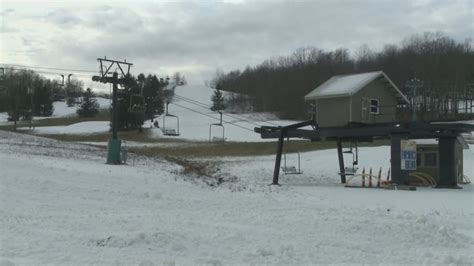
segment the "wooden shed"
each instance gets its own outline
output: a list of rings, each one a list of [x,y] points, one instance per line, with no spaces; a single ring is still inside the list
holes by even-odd
[[[398,88],[383,71],[345,75],[334,76],[312,91],[305,96],[305,101],[316,102],[316,121],[320,127],[338,127],[353,123],[373,124],[382,123],[389,123],[397,121],[397,106],[400,104],[409,104],[408,99]]]

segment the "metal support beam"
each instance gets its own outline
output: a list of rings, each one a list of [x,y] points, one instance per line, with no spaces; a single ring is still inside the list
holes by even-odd
[[[456,155],[456,144],[457,140],[453,137],[449,138],[448,136],[444,138],[439,138],[439,170],[440,178],[439,182],[437,186],[439,188],[458,188],[457,182],[456,159],[455,161]]]
[[[341,179],[341,183],[344,184],[346,183],[346,177],[345,172],[344,159],[342,149],[342,142],[339,138],[337,141],[337,148],[339,163],[340,173]]]
[[[282,129],[280,132],[280,135],[277,148],[277,152],[276,156],[274,172],[272,185],[279,185],[278,180],[279,182],[279,174],[280,170],[281,160],[283,149],[284,140],[285,136],[285,130]]]
[[[391,178],[392,182],[398,184],[398,185],[402,185],[406,184],[408,176],[408,171],[402,170],[401,167],[401,141],[403,137],[403,135],[402,135],[395,134],[391,135],[391,154],[390,158],[391,166]]]

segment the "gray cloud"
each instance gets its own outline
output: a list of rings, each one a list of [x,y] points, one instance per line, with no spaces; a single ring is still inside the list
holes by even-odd
[[[44,17],[45,20],[58,25],[62,27],[67,27],[76,25],[81,23],[83,21],[76,15],[75,15],[73,11],[68,9],[62,8],[58,9],[56,9],[47,13]]]
[[[50,59],[56,55],[58,65],[65,67],[72,62],[74,66],[89,68],[95,64],[95,59],[106,55],[110,58],[127,59],[135,63],[134,71],[160,71],[179,70],[196,80],[205,79],[218,68],[229,70],[256,64],[268,58],[289,54],[299,47],[312,46],[328,50],[344,47],[354,51],[364,43],[377,51],[387,44],[400,44],[403,39],[413,34],[429,31],[440,31],[459,41],[472,37],[474,32],[473,17],[473,1],[369,1],[286,1],[270,2],[262,1],[239,4],[216,2],[174,2],[156,5],[152,2],[122,3],[116,6],[92,6],[68,12],[64,9],[55,9],[48,13],[49,22],[60,27],[67,25],[77,25],[75,29],[52,34],[44,34],[50,46],[49,52],[44,52],[31,56],[32,61],[42,62],[46,59],[55,65]]]
[[[143,26],[143,22],[141,18],[137,13],[130,9],[121,7],[114,8],[110,6],[102,6],[89,13],[84,16],[85,23],[84,24],[85,26],[95,28],[100,31],[104,33],[113,34],[127,34],[130,32],[138,30]]]

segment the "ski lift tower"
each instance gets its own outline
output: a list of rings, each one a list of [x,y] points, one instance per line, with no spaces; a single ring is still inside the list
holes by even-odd
[[[100,76],[93,76],[92,80],[96,82],[107,83],[113,83],[112,108],[112,138],[108,140],[107,159],[107,164],[121,164],[121,158],[120,154],[121,148],[121,140],[117,136],[118,109],[117,98],[118,84],[125,85],[128,81],[128,77],[130,73],[130,67],[134,64],[126,62],[126,60],[122,61],[110,60],[105,57],[103,58],[98,58],[100,65]],[[121,74],[120,78],[116,71],[112,72],[111,70],[114,65],[120,70]]]

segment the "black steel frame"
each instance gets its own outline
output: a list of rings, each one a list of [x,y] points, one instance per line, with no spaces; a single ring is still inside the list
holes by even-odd
[[[411,139],[434,138],[439,139],[440,169],[440,174],[441,178],[438,187],[447,187],[452,188],[457,187],[457,180],[455,177],[455,171],[454,154],[456,138],[462,133],[474,131],[474,125],[462,123],[432,123],[416,122],[401,124],[377,124],[373,125],[359,124],[350,124],[344,127],[323,128],[319,128],[314,119],[282,127],[270,127],[266,126],[253,129],[265,139],[278,138],[277,150],[272,185],[279,185],[279,174],[284,142],[284,138],[300,138],[315,141],[327,140],[336,141],[341,179],[341,183],[346,183],[346,178],[343,153],[342,150],[343,142],[348,141],[366,141],[370,142],[376,139],[391,139],[391,169],[392,181],[398,184],[405,184],[407,180],[409,172],[401,169],[400,144],[402,139]],[[311,130],[300,128],[310,125],[314,128]]]

